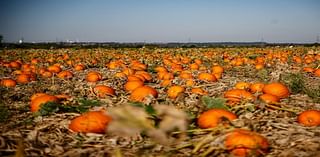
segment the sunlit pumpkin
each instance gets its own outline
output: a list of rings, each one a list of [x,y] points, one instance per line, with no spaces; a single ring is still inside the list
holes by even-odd
[[[289,96],[289,90],[284,84],[277,82],[272,82],[274,83],[266,84],[263,88],[263,92],[269,94],[274,95],[280,98],[285,98]]]
[[[320,110],[307,110],[305,111],[304,111],[299,114],[297,119],[298,123],[302,124],[302,125],[311,127],[312,126],[320,126]]]
[[[139,87],[140,87],[144,85],[143,81],[137,80],[133,81],[129,81],[125,83],[124,87],[126,91],[130,92]]]
[[[91,71],[93,72],[89,72],[86,77],[86,80],[89,82],[96,82],[101,80],[102,78],[101,74],[99,72]]]
[[[276,103],[280,101],[280,98],[276,96],[269,94],[261,94],[260,96],[259,94],[259,99],[266,103],[271,104],[272,104]]]
[[[253,93],[262,92],[263,88],[265,84],[263,83],[252,83],[249,88],[250,88],[250,92]]]
[[[235,129],[235,130],[227,134],[224,144],[228,151],[233,155],[239,157],[244,157],[252,155],[259,156],[263,155],[264,156],[268,153],[269,145],[268,140],[264,137],[258,133],[247,130],[241,129]]]
[[[140,87],[139,87],[135,89],[131,92],[130,99],[132,101],[134,101],[143,102],[147,96],[154,96],[152,97],[157,98],[158,96],[158,92],[153,88],[149,86],[145,85]]]
[[[93,89],[93,91],[97,96],[101,98],[105,98],[107,96],[111,96],[115,95],[115,90],[112,88],[108,86],[104,85],[96,85]]]
[[[60,100],[56,97],[51,95],[45,94],[43,95],[41,95],[34,98],[32,99],[30,104],[31,112],[36,112],[40,109],[42,105],[47,103],[50,102],[57,102]]]
[[[174,86],[169,87],[167,93],[168,97],[174,99],[176,98],[185,91],[185,88],[181,86],[176,85]]]
[[[16,85],[16,81],[12,79],[8,78],[5,78],[1,80],[1,86],[6,87],[15,87]]]
[[[69,125],[69,130],[70,128],[73,132],[90,133],[101,133],[101,134],[105,133],[107,126],[111,121],[111,117],[107,115],[104,111],[89,111],[71,120],[71,122]]]
[[[231,121],[238,118],[237,117],[234,113],[233,113],[227,110],[221,109],[210,109],[210,110],[203,112],[199,117],[197,121],[197,123],[199,127],[204,129],[207,128],[213,128],[222,123],[226,121],[226,120]],[[227,123],[224,124],[227,125]]]
[[[246,91],[247,90],[241,89],[232,89],[230,90],[229,90],[224,93],[224,97],[227,99],[230,104],[232,104],[236,102],[240,102],[242,100],[251,101],[255,99],[255,98],[251,93]]]
[[[204,73],[201,73],[198,75],[198,79],[201,80],[211,82],[217,81],[216,77],[212,74],[203,72]]]

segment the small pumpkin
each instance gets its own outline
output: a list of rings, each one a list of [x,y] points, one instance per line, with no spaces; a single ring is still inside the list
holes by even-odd
[[[56,75],[58,76],[58,77],[62,79],[69,79],[73,77],[73,73],[67,70],[63,71],[62,71]]]
[[[143,102],[147,96],[151,95],[152,96],[155,98],[159,97],[158,96],[158,92],[153,88],[149,86],[145,85],[140,87],[139,87],[135,89],[131,92],[130,99],[132,101],[134,101]]]
[[[93,91],[98,97],[103,98],[104,98],[109,95],[110,96],[116,95],[115,94],[115,90],[112,88],[105,85],[96,85],[93,89]]]
[[[305,111],[304,111],[299,114],[297,119],[298,123],[299,123],[305,126],[320,126],[320,110],[307,110]]]
[[[36,96],[33,100],[32,99],[30,104],[31,112],[36,112],[40,109],[42,105],[47,103],[50,102],[57,102],[60,100],[56,97],[51,95],[45,94],[44,95]]]
[[[226,119],[230,121],[238,118],[237,117],[234,113],[233,113],[227,110],[221,109],[210,109],[210,110],[203,112],[199,117],[197,121],[197,123],[199,127],[204,129],[207,128],[213,128],[217,126],[217,125],[221,123]]]
[[[250,101],[255,100],[255,97],[249,92],[243,89],[233,89],[229,90],[224,93],[224,97],[227,99],[230,104],[234,103],[235,102],[240,102],[242,100],[248,100]]]
[[[86,80],[89,82],[96,82],[101,80],[102,78],[101,74],[99,72],[91,71],[93,72],[89,72],[86,77]]]
[[[320,77],[320,69],[316,69],[314,72],[314,75],[318,77]]]
[[[262,156],[260,155],[265,155],[268,153],[269,145],[268,140],[264,137],[258,133],[247,130],[241,129],[237,129],[227,134],[224,144],[228,151],[233,155],[239,157],[243,157],[251,155]]]
[[[202,95],[206,95],[209,93],[201,88],[192,88],[191,91],[192,93]]]
[[[185,88],[181,86],[176,85],[174,86],[169,87],[169,88],[167,92],[168,97],[174,99],[176,98],[185,91]]]
[[[198,75],[198,79],[201,80],[210,82],[214,82],[218,80],[217,79],[213,74],[203,72]]]
[[[71,120],[71,122],[69,125],[69,130],[70,128],[73,132],[90,133],[101,133],[101,134],[105,133],[107,125],[111,122],[111,117],[105,114],[104,111],[89,111]]]
[[[268,104],[274,104],[280,101],[280,98],[276,96],[269,94],[261,94],[259,97],[259,99]]]
[[[51,65],[53,66],[50,66],[46,69],[49,71],[53,73],[58,73],[62,71],[63,70],[59,67],[61,66],[55,65]]]
[[[268,84],[263,87],[263,92],[269,94],[274,95],[280,98],[287,98],[289,95],[289,89],[283,84],[278,82],[275,82]]]
[[[262,83],[252,83],[249,88],[251,93],[253,93],[262,92],[263,88],[265,85]]]
[[[15,87],[16,85],[16,81],[12,79],[8,78],[4,78],[6,79],[2,79],[1,82],[1,86],[6,87]]]
[[[235,88],[238,89],[245,89],[245,90],[249,88],[251,84],[247,82],[238,82],[235,84]]]
[[[125,83],[124,87],[126,91],[130,92],[139,87],[140,87],[144,85],[143,81],[137,80],[133,81],[129,81]]]
[[[223,73],[224,72],[224,68],[223,67],[219,65],[216,65],[212,67],[212,73]]]

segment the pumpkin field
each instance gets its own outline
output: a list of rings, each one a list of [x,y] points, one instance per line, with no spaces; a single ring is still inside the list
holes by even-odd
[[[299,46],[237,47],[211,48],[155,48],[151,47],[135,48],[80,48],[34,49],[9,48],[0,50],[0,156],[14,156],[18,157],[31,156],[90,156],[94,157],[103,156],[126,157],[136,156],[143,157],[155,156],[168,157],[196,156],[203,157],[213,156],[224,157],[272,156],[287,157],[315,157],[320,155],[320,46]]]

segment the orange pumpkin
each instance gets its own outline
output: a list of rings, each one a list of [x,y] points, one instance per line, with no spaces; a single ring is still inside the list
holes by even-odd
[[[247,82],[238,82],[237,84],[236,82],[235,88],[238,89],[248,89],[249,88],[251,84]]]
[[[306,110],[299,114],[297,119],[298,123],[299,123],[305,126],[320,126],[320,110]]]
[[[96,82],[101,80],[102,78],[101,74],[99,72],[91,71],[93,72],[89,72],[86,77],[86,80],[89,82]]]
[[[254,83],[252,84],[251,84],[249,88],[250,88],[251,93],[253,93],[262,92],[264,85],[263,83]]]
[[[202,95],[206,95],[209,93],[201,88],[192,88],[191,91],[192,93]]]
[[[73,73],[69,71],[65,70],[67,71],[62,71],[56,75],[58,76],[58,77],[62,79],[69,79],[73,77]]]
[[[174,86],[169,87],[169,88],[167,92],[168,97],[174,99],[176,98],[185,91],[185,88],[181,86],[176,85]]]
[[[129,81],[125,83],[127,84],[124,85],[125,90],[129,92],[133,91],[135,89],[144,85],[145,84],[141,81],[137,80],[133,81]]]
[[[320,77],[320,69],[318,69],[314,71],[314,75],[318,77]]]
[[[247,90],[241,89],[232,89],[230,90],[229,90],[224,93],[224,97],[227,99],[230,104],[234,103],[239,102],[242,100],[247,100],[251,101],[255,99],[255,98],[251,93],[246,91]]]
[[[132,101],[134,101],[143,102],[147,96],[151,95],[152,96],[155,98],[159,97],[158,96],[158,92],[153,88],[149,86],[145,85],[140,87],[139,87],[135,89],[131,92],[130,99]]]
[[[263,92],[269,94],[274,95],[280,98],[285,98],[289,96],[289,90],[286,86],[281,83],[277,82],[272,83],[268,84],[263,87]]]
[[[43,95],[37,96],[31,100],[30,106],[31,110],[31,112],[36,112],[40,109],[42,105],[47,103],[50,102],[57,102],[59,101],[57,97],[51,95],[45,94]]]
[[[212,82],[217,81],[216,77],[212,74],[208,73],[203,73],[205,72],[201,73],[198,75],[198,79],[200,80]]]
[[[239,157],[243,157],[251,155],[254,155],[259,156],[264,155],[268,152],[269,146],[268,140],[264,137],[258,133],[247,130],[241,129],[237,129],[227,134],[224,144],[228,151],[233,155]]]
[[[69,125],[69,130],[70,128],[73,132],[90,133],[105,133],[107,125],[111,122],[111,117],[107,115],[102,111],[89,111],[73,119]]]
[[[1,86],[8,87],[15,87],[16,85],[16,81],[12,79],[8,78],[4,78],[6,79],[2,79],[1,82]]]
[[[224,68],[222,66],[216,65],[212,67],[212,73],[223,73],[224,72]]]
[[[206,111],[200,115],[197,121],[197,123],[199,126],[199,127],[204,129],[207,128],[213,128],[215,127],[222,122],[223,122],[224,118],[230,121],[238,118],[237,117],[234,113],[233,113],[227,110],[221,109],[209,109],[211,110]]]
[[[105,85],[98,85],[93,88],[93,92],[99,97],[101,98],[105,98],[107,95],[111,96],[115,95],[115,90],[112,88]]]
[[[77,65],[73,68],[77,71],[81,71],[85,69],[85,66],[83,64],[79,64]]]
[[[259,99],[266,103],[271,104],[272,104],[276,103],[280,101],[280,98],[276,96],[269,94],[261,94],[259,97]]]
[[[53,66],[50,66],[46,69],[49,71],[53,73],[57,73],[61,72],[62,68],[61,70],[60,66],[56,65],[51,65]]]

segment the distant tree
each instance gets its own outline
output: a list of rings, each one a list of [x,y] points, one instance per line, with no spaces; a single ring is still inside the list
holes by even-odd
[[[0,43],[2,43],[3,37],[4,36],[0,35]]]

